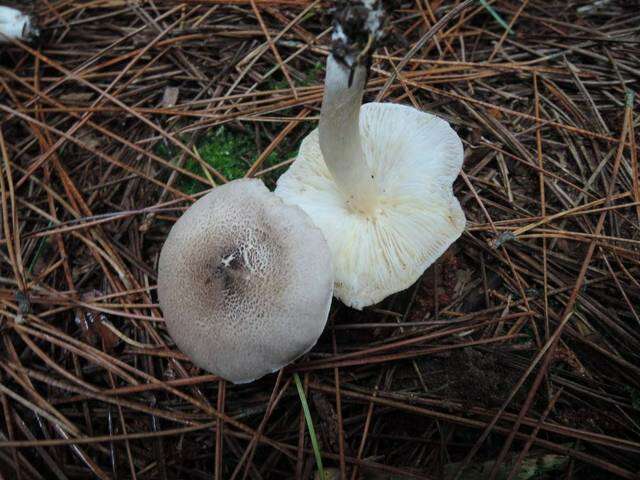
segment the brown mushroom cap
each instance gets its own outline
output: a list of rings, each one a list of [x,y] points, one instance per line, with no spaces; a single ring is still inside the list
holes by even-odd
[[[158,295],[169,332],[179,348],[191,358],[194,364],[235,383],[249,382],[283,367],[313,347],[325,326],[333,291],[333,276],[329,249],[321,232],[300,208],[286,205],[258,180],[237,180],[216,188],[193,204],[174,225],[163,247],[159,262]]]

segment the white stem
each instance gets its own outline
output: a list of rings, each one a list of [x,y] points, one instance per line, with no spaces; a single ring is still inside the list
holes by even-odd
[[[8,7],[0,6],[0,43],[9,43],[11,38],[12,39],[26,40],[28,36],[33,30],[33,26],[30,17],[15,9]]]
[[[349,87],[350,69],[330,55],[327,61],[324,95],[319,126],[319,141],[324,160],[335,181],[349,206],[360,211],[368,212],[375,206],[376,190],[372,172],[364,159],[359,124],[360,109],[367,75],[365,67],[359,65],[355,67],[351,85]]]

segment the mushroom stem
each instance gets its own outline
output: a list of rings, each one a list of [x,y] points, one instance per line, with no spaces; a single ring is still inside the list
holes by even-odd
[[[330,55],[327,60],[325,87],[319,126],[320,147],[326,164],[350,207],[363,211],[368,211],[375,206],[372,203],[377,195],[371,169],[366,163],[363,154],[359,123],[360,110],[367,74],[365,66],[356,65],[352,78],[350,69]]]
[[[324,95],[319,126],[319,144],[325,162],[348,206],[362,213],[370,213],[376,206],[377,191],[373,171],[365,160],[360,132],[360,109],[367,77],[369,60],[377,40],[382,36],[384,13],[379,0],[351,0],[342,4],[336,11],[334,19],[334,31],[332,37],[332,51],[327,60]]]

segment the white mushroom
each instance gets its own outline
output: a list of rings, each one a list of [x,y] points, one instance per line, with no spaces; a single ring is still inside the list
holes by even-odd
[[[296,160],[288,171],[279,178],[276,193],[287,203],[300,206],[324,233],[333,257],[336,296],[349,306],[359,309],[378,302],[391,294],[407,288],[461,235],[465,225],[464,214],[452,190],[452,184],[462,167],[463,147],[458,136],[445,120],[411,107],[386,103],[361,104],[368,69],[357,60],[363,51],[353,51],[360,41],[350,37],[349,32],[359,30],[353,24],[354,14],[342,13],[334,27],[333,52],[328,58],[324,94],[319,127],[304,139]],[[363,18],[359,27],[375,39],[378,22],[371,21],[374,2],[362,0],[371,13]],[[340,23],[346,17],[353,23],[345,26]]]
[[[31,37],[37,34],[37,28],[29,15],[23,13],[16,9],[4,6],[0,6],[0,43],[8,43],[12,39],[27,40]]]
[[[249,382],[281,368],[312,348],[325,327],[332,297],[333,279],[329,249],[320,231],[299,207],[286,205],[258,180],[237,180],[216,188],[193,204],[174,225],[162,249],[159,262],[158,295],[169,332],[179,348],[191,358],[194,364],[235,383]]]

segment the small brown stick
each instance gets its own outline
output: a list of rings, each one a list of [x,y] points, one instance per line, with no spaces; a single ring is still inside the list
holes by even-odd
[[[546,419],[553,409],[557,401],[563,393],[563,389],[561,387],[553,396],[541,416],[535,427],[532,431],[525,445],[519,454],[506,480],[512,480],[515,475],[519,472],[520,465],[529,451],[532,445],[534,440],[538,434],[541,426],[546,420]],[[495,475],[492,470],[491,476]],[[497,472],[495,466],[493,470]]]
[[[445,27],[449,20],[457,15],[472,4],[474,0],[466,0],[457,5],[452,9],[433,25],[425,35],[424,34],[418,42],[417,41],[398,64],[395,69],[394,73],[391,73],[389,77],[379,92],[376,97],[376,101],[381,101],[397,77],[395,71],[401,72],[412,57],[435,35],[443,28]]]
[[[280,68],[286,79],[293,94],[294,98],[298,99],[298,92],[286,66],[283,61],[277,48],[270,35],[258,8],[256,4],[256,0],[250,0],[253,11],[258,21],[263,32]]]

